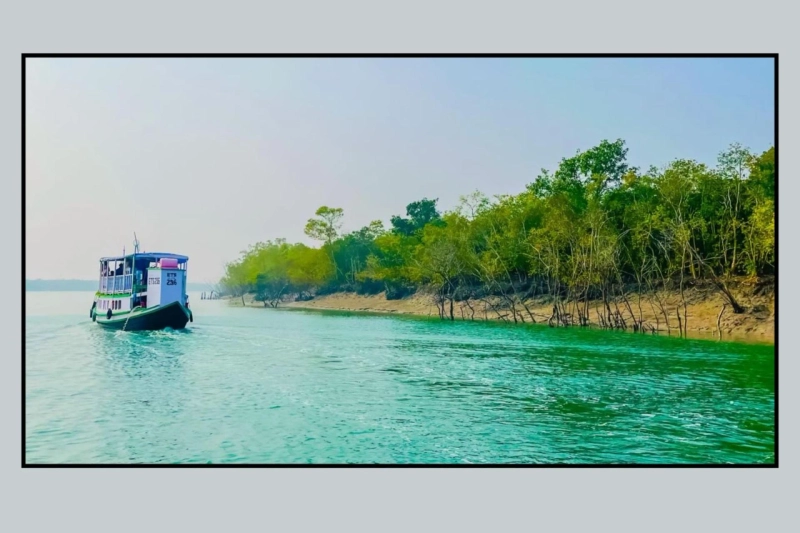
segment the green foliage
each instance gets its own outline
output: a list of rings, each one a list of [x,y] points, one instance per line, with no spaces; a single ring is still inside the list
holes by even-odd
[[[241,259],[226,266],[226,273],[221,282],[222,287],[228,292],[236,296],[240,296],[248,292],[254,293],[256,299],[274,307],[285,297],[291,294],[303,294],[324,283],[332,277],[333,269],[329,258],[322,249],[310,248],[302,244],[288,244],[283,238],[263,243],[258,243],[242,254]]]
[[[341,284],[353,290],[361,289],[358,285],[359,278],[359,274],[366,268],[368,257],[377,251],[375,240],[385,233],[382,221],[374,221],[359,230],[344,236],[333,243],[331,249],[335,264],[340,265],[339,280]]]
[[[419,201],[413,202],[407,206],[406,213],[408,218],[403,218],[399,216],[391,216],[391,222],[394,232],[402,235],[409,236],[415,234],[428,224],[432,223],[436,223],[441,219],[440,213],[436,207],[438,199],[429,200],[425,198]]]
[[[716,169],[690,160],[675,160],[664,168],[642,172],[628,165],[624,141],[602,141],[598,146],[562,160],[555,172],[544,170],[522,193],[489,198],[477,191],[462,198],[457,208],[444,214],[437,210],[437,199],[424,199],[408,204],[405,216],[392,216],[389,232],[379,220],[351,233],[342,233],[343,209],[322,206],[304,228],[307,235],[323,244],[320,249],[278,240],[255,245],[227,267],[222,284],[230,294],[254,293],[266,305],[276,305],[283,298],[343,290],[371,293],[385,291],[388,298],[401,297],[423,287],[436,296],[443,317],[452,313],[452,300],[489,294],[499,295],[510,307],[523,306],[526,298],[540,294],[583,302],[624,289],[625,284],[636,284],[643,291],[678,283],[682,291],[687,279],[709,278],[724,289],[724,280],[733,275],[763,276],[774,273],[774,148],[758,156],[735,144],[720,155]],[[582,321],[588,319],[588,307],[578,309]]]
[[[322,206],[317,210],[315,214],[317,218],[313,218],[308,221],[305,228],[305,233],[313,239],[321,241],[329,245],[338,237],[341,228],[343,215],[343,209],[339,208],[331,208],[326,206]]]

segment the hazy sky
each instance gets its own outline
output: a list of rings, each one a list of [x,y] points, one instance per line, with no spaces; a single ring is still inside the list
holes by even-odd
[[[346,231],[404,212],[406,204],[424,197],[439,198],[441,209],[453,208],[460,196],[478,189],[487,194],[519,193],[544,167],[553,170],[561,159],[607,139],[625,138],[632,166],[663,165],[676,158],[691,158],[713,165],[719,152],[735,141],[759,152],[774,144],[772,59],[476,59],[27,59],[26,245],[28,278],[96,278],[98,257],[131,250],[134,230],[146,251],[166,251],[190,255],[189,281],[218,281],[225,264],[251,243],[278,237],[309,243],[302,230],[320,204],[344,208]]]

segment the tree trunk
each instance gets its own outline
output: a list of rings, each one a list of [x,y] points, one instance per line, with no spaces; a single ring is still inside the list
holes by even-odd
[[[723,280],[716,276],[711,267],[702,259],[697,251],[692,247],[690,247],[690,251],[695,257],[700,265],[705,267],[706,270],[710,276],[714,285],[718,288],[732,308],[735,314],[739,314],[744,312],[745,310],[735,299],[727,287]]]
[[[722,340],[721,319],[722,316],[728,304],[724,302],[723,301],[723,305],[718,316],[717,320],[718,340]]]

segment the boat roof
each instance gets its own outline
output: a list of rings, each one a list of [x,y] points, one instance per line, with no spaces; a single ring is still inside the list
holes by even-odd
[[[102,257],[99,261],[104,261],[121,260],[132,257],[135,255],[137,259],[147,259],[154,261],[161,259],[168,258],[176,259],[180,263],[184,263],[188,261],[188,256],[171,253],[147,252],[141,252],[143,253],[130,254],[123,256]]]

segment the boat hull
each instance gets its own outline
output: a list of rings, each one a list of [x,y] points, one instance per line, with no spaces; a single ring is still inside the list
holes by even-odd
[[[173,302],[162,306],[139,310],[119,315],[113,315],[109,320],[105,315],[95,313],[95,320],[102,328],[129,331],[161,330],[166,328],[179,329],[185,328],[191,317],[191,311],[179,302]]]

